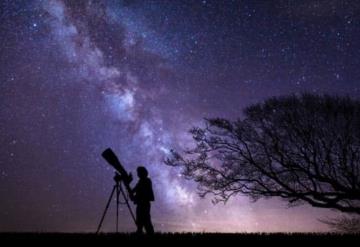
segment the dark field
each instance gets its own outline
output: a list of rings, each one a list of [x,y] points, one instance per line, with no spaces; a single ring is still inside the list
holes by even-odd
[[[210,246],[214,245],[222,247],[221,244],[228,244],[232,246],[240,246],[245,243],[250,244],[263,243],[261,244],[286,243],[296,244],[303,243],[312,243],[316,242],[321,243],[342,245],[345,244],[358,245],[356,244],[360,239],[360,234],[336,234],[332,233],[322,234],[311,234],[297,233],[293,234],[279,233],[274,233],[270,234],[260,233],[225,234],[221,233],[158,233],[152,236],[119,233],[121,234],[92,234],[70,233],[0,233],[1,243],[21,243],[30,244],[34,243],[55,244],[76,244],[80,243],[93,244],[113,243],[120,246],[140,245],[146,245],[150,246],[157,245],[161,245],[170,246],[187,243],[192,244],[207,244]]]

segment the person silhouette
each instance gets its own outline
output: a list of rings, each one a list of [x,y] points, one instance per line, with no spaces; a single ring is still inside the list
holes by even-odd
[[[151,212],[151,202],[155,200],[153,191],[152,186],[152,181],[148,176],[148,172],[146,168],[140,165],[137,169],[137,175],[139,179],[138,183],[135,186],[131,191],[131,195],[130,199],[137,205],[136,210],[136,215],[137,233],[143,233],[143,228],[145,228],[147,234],[153,234],[154,232],[153,223],[152,225],[150,210]]]

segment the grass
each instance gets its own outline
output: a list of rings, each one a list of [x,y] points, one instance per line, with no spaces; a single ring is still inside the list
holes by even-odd
[[[92,234],[88,233],[0,233],[0,239],[1,243],[6,242],[13,243],[23,243],[27,244],[34,243],[57,244],[69,243],[73,244],[78,243],[104,244],[112,242],[124,246],[130,245],[145,244],[151,246],[154,244],[159,245],[163,245],[172,247],[172,245],[188,243],[192,244],[195,243],[212,245],[216,243],[216,246],[223,247],[219,244],[228,244],[232,246],[245,243],[263,243],[267,244],[276,243],[307,243],[319,242],[331,244],[338,242],[342,244],[360,240],[360,234],[310,233],[233,233],[235,234],[227,233],[157,233],[152,236],[121,233],[117,234],[111,233]]]

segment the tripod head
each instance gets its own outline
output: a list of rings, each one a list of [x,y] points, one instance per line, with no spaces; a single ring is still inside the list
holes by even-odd
[[[132,176],[131,172],[130,174],[125,177],[120,174],[119,173],[115,171],[115,174],[113,178],[115,182],[125,182],[123,183],[127,185],[130,184],[133,179]]]
[[[123,179],[121,175],[117,172],[115,172],[115,174],[114,178],[113,178],[116,183],[120,183]]]
[[[127,187],[130,184],[133,179],[131,172],[130,174],[125,177],[120,174],[116,171],[115,170],[115,174],[113,178],[116,183],[120,183],[123,182]]]

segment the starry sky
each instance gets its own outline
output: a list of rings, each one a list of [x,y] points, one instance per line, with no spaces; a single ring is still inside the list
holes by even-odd
[[[255,203],[240,195],[224,204],[213,205],[210,197],[203,199],[197,197],[195,184],[182,178],[179,171],[164,165],[163,161],[171,148],[182,149],[191,146],[191,137],[187,131],[193,126],[201,124],[205,117],[225,117],[231,119],[241,117],[243,108],[272,96],[306,92],[346,95],[356,98],[360,98],[360,5],[359,1],[333,0],[279,0],[275,1],[245,0],[234,1],[190,0],[163,1],[157,0],[111,0],[107,1],[61,0],[1,0],[0,8],[0,231],[34,231],[91,232],[95,231],[113,185],[113,169],[101,158],[101,151],[111,146],[126,168],[134,173],[137,166],[146,165],[153,181],[156,199],[152,209],[154,225],[157,231],[216,231],[220,232],[289,231],[324,231],[328,229],[316,219],[336,216],[337,212],[305,206],[288,208],[286,203],[277,199],[261,200]],[[136,230],[126,208],[123,204],[120,208],[120,231]],[[115,204],[111,204],[102,231],[115,231]]]

